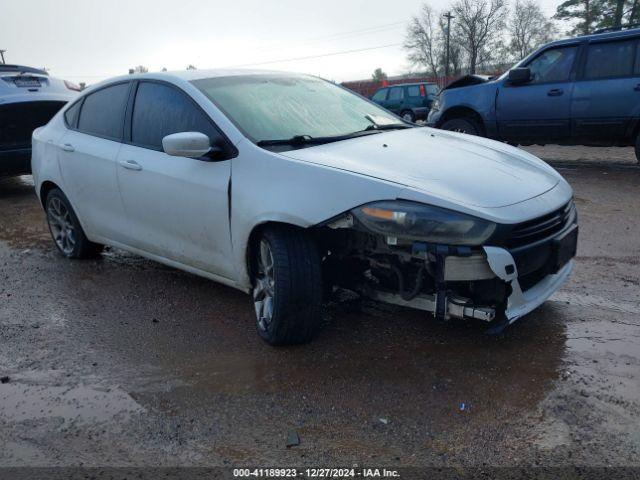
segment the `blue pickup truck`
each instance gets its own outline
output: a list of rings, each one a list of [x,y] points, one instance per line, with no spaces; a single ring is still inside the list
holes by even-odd
[[[487,137],[516,144],[553,144],[611,146],[635,146],[637,158],[640,162],[640,28],[604,32],[553,42],[542,47],[521,61],[513,68],[498,78],[470,75],[453,82],[443,89],[432,105],[427,124],[434,127]]]

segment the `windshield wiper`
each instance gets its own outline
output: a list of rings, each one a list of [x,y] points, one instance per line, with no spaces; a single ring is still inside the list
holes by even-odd
[[[387,130],[402,129],[415,128],[409,125],[399,123],[395,123],[393,124],[381,124],[383,125],[376,124],[372,124],[366,127],[363,131],[381,130],[379,131]]]
[[[311,143],[314,138],[308,135],[296,135],[292,137],[287,139],[260,140],[256,144],[259,146],[266,146],[289,145],[301,145]]]
[[[378,123],[372,115],[367,114],[365,117],[371,124],[364,129],[364,131],[379,130],[389,130],[400,129],[413,128],[412,126],[404,123],[386,123],[382,124]]]
[[[377,133],[378,132],[365,129],[365,130],[354,132],[348,134],[332,136],[318,137],[314,137],[307,135],[296,135],[287,139],[283,139],[261,140],[256,143],[259,146],[270,146],[289,145],[293,146],[316,145],[324,144],[349,139],[369,134]]]

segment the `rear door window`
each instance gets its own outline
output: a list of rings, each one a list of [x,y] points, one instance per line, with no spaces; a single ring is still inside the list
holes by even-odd
[[[589,45],[588,49],[584,75],[586,79],[594,79],[629,76],[633,74],[634,57],[636,45],[636,40],[621,41],[592,44]]]
[[[577,50],[577,46],[569,46],[546,50],[534,59],[527,65],[531,72],[532,78],[531,84],[569,81]]]
[[[404,96],[404,89],[401,87],[398,87],[390,89],[389,97],[389,101],[398,100],[402,100]]]
[[[143,147],[163,151],[162,140],[167,135],[184,132],[199,132],[208,136],[212,145],[218,144],[222,141],[222,137],[205,114],[182,92],[175,88],[161,83],[141,82],[138,87],[133,111],[131,137],[132,143]]]
[[[86,96],[82,105],[80,112],[78,124],[78,130],[84,133],[114,140],[122,140],[123,126],[126,105],[128,98],[130,84],[128,82],[104,88],[97,91]]]

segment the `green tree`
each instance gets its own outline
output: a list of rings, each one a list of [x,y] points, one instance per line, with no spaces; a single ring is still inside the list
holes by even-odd
[[[372,75],[372,79],[377,82],[382,82],[382,81],[387,79],[387,74],[380,68],[376,68],[373,73]]]
[[[589,34],[598,29],[622,26],[640,22],[640,4],[639,0],[566,0],[558,6],[554,18],[566,21],[573,21],[573,27],[567,33],[574,35],[577,34]]]

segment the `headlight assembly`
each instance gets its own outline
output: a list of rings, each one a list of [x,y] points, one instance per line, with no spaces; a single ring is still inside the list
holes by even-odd
[[[370,231],[389,237],[394,237],[440,244],[473,246],[480,245],[492,235],[496,228],[496,224],[476,217],[441,208],[413,202],[397,200],[376,202],[364,205],[352,210],[353,215]]]

